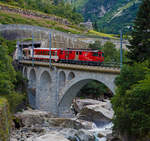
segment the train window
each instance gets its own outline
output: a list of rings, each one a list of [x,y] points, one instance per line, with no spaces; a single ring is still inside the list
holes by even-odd
[[[23,51],[23,55],[26,55],[26,51],[24,49]]]
[[[60,54],[63,54],[63,51],[61,51]]]
[[[82,55],[82,52],[79,52],[79,55]]]
[[[78,52],[76,52],[76,55],[78,55]]]
[[[53,50],[52,55],[55,55],[55,52]]]
[[[102,53],[102,57],[104,57],[104,53]]]
[[[98,56],[98,54],[99,53],[95,52],[94,51],[93,56]]]

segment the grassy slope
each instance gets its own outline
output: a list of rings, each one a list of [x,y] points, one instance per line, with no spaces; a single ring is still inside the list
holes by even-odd
[[[68,25],[63,25],[55,21],[50,21],[52,20],[37,17],[33,16],[29,16],[21,14],[5,11],[0,10],[0,24],[24,24],[29,25],[38,26],[54,29],[64,32],[66,32],[76,34],[80,34],[85,33],[85,32],[84,28],[81,28],[76,25],[71,25],[71,24],[67,26]],[[93,31],[90,31],[84,35],[94,35],[102,37],[114,38],[112,36],[108,34],[104,34]],[[0,5],[10,6],[9,7],[17,9],[17,8],[20,9],[19,7],[13,6],[8,5],[0,2]],[[36,11],[41,14],[46,14],[44,13],[43,13]],[[34,12],[36,12],[35,10]]]

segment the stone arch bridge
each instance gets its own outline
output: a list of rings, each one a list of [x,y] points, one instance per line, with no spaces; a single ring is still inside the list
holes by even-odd
[[[66,64],[53,63],[51,67],[50,68],[49,63],[43,62],[36,62],[28,61],[20,61],[21,66],[22,64],[23,70],[23,75],[29,80],[28,83],[28,89],[29,103],[32,107],[37,109],[49,111],[55,115],[64,117],[67,116],[67,112],[69,115],[70,106],[72,102],[72,99],[75,98],[80,89],[90,81],[92,80],[96,80],[104,84],[114,93],[115,89],[115,86],[114,81],[116,77],[120,72],[120,68],[112,68],[96,66],[89,66]]]

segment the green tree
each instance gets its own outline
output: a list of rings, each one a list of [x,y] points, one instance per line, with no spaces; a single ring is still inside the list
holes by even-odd
[[[94,49],[101,50],[102,48],[101,42],[100,41],[96,41],[92,44],[88,44],[90,45],[88,46],[90,49]]]
[[[150,55],[150,0],[143,0],[143,1],[139,9],[137,16],[135,20],[135,22],[131,36],[132,36],[132,40],[131,38],[130,43],[131,45],[128,46],[129,51],[128,56],[131,60],[138,62],[142,62],[148,59],[150,59],[149,57]]]
[[[116,45],[111,42],[110,41],[106,42],[103,46],[102,50],[104,53],[105,58],[105,62],[118,62],[119,60],[118,51],[115,46]]]
[[[16,74],[14,69],[11,63],[12,63],[12,58],[11,60],[10,56],[7,55],[8,52],[6,47],[2,47],[2,45],[0,45],[0,94],[10,94],[12,91],[14,87],[13,83],[15,82],[15,78]]]
[[[94,21],[93,24],[94,29],[97,31],[98,31],[98,26],[97,21]]]
[[[77,95],[80,97],[85,97],[83,98],[87,97],[99,99],[100,97],[104,97],[104,95],[110,93],[110,91],[104,84],[94,80],[92,81],[91,81],[81,89],[79,94]]]
[[[23,78],[19,76],[19,74],[15,71],[13,66],[12,65],[12,57],[10,56],[12,53],[12,51],[15,49],[10,45],[13,45],[13,43],[9,42],[8,41],[1,38],[0,39],[0,97],[3,97],[7,98],[8,101],[11,106],[10,105],[11,112],[15,112],[16,111],[16,107],[24,100],[25,100],[25,95],[23,94],[21,94],[15,91],[15,87],[16,89],[17,91],[19,85],[23,80]],[[15,86],[15,84],[18,84],[18,87],[17,85]],[[8,55],[9,53],[10,55]]]
[[[59,1],[60,0],[53,0],[54,4],[54,5],[58,5]]]
[[[150,88],[149,90],[148,85],[150,82],[149,76],[148,77],[146,76],[150,74],[150,70],[146,67],[150,64],[146,63],[139,64],[135,64],[131,66],[127,65],[124,65],[119,76],[116,78],[115,83],[117,87],[115,96],[112,99],[113,108],[115,113],[114,120],[113,118],[114,125],[114,129],[118,131],[118,130],[122,133],[126,133],[135,137],[136,136],[141,139],[142,137],[147,135],[148,131],[150,131],[148,127],[147,127],[150,123],[150,112],[148,112],[150,107],[150,96],[147,94],[150,93]],[[143,141],[145,141],[144,138]],[[147,125],[146,124],[147,121]]]
[[[126,121],[130,126],[129,130],[128,128],[130,134],[137,136],[137,137],[142,139],[144,141],[148,139],[150,138],[150,86],[150,75],[148,74],[145,79],[138,82],[137,84],[133,85],[131,90],[127,91],[127,95],[125,100],[126,106],[128,110],[127,113],[128,117],[126,120]],[[145,139],[146,137],[147,139]]]

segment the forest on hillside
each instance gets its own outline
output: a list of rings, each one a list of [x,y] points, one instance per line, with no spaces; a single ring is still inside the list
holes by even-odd
[[[101,32],[110,33],[119,33],[120,30],[123,30],[124,34],[125,32],[127,33],[130,31],[136,16],[137,10],[141,3],[141,0],[99,0],[65,0],[68,1],[75,7],[76,7],[77,11],[83,15],[84,19],[84,21],[90,21],[92,22],[95,29],[96,30]]]
[[[83,22],[83,16],[80,14],[76,12],[76,10],[68,3],[63,2],[65,1],[51,0],[0,0],[0,2],[2,2],[15,6],[20,7],[26,9],[35,10],[43,12],[49,14],[53,14],[57,16],[59,16],[65,18],[69,20],[73,23],[77,24],[81,22],[82,20]]]

